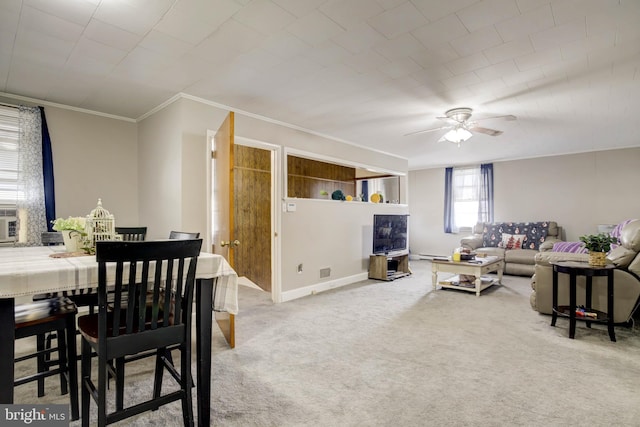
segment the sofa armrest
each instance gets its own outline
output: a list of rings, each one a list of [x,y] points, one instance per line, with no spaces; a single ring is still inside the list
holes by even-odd
[[[461,243],[461,247],[467,249],[474,250],[480,247],[482,247],[483,242],[483,238],[481,234],[474,234],[474,235],[463,237],[460,242]]]
[[[550,262],[573,261],[577,261],[588,262],[589,257],[588,254],[581,253],[559,252],[554,252],[548,251],[546,252],[540,252],[535,255],[535,262],[536,266],[540,265],[547,266],[551,266]]]
[[[553,238],[547,238],[541,245],[540,243],[539,250],[540,252],[544,252],[551,251],[553,248],[554,244],[558,242],[562,242],[562,240],[561,239]]]

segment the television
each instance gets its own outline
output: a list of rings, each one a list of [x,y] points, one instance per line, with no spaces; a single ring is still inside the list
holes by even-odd
[[[373,239],[373,254],[378,255],[399,255],[408,253],[408,214],[374,214]]]

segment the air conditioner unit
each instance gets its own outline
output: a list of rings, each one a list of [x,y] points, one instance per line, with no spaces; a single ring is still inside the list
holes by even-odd
[[[16,241],[17,235],[17,219],[14,217],[0,217],[0,243],[7,242],[12,242]]]

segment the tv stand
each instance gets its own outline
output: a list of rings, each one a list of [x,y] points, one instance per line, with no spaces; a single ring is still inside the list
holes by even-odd
[[[409,266],[409,256],[407,254],[394,256],[384,255],[370,255],[369,272],[369,278],[373,279],[389,281],[410,275],[411,273]]]

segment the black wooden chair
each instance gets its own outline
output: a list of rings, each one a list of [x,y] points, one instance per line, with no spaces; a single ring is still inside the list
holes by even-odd
[[[147,227],[115,227],[115,232],[122,236],[122,241],[145,241],[147,232]]]
[[[183,420],[185,425],[193,426],[191,359],[191,324],[196,265],[202,242],[198,240],[184,240],[137,242],[97,242],[96,257],[99,265],[98,280],[98,313],[79,317],[77,324],[82,336],[81,392],[82,426],[89,426],[90,396],[98,403],[98,427],[119,421],[177,400],[182,400]],[[156,350],[156,358],[153,394],[149,400],[124,407],[124,357],[146,352]],[[116,379],[115,410],[107,414],[107,372],[113,360]],[[162,395],[162,375],[165,368],[180,385],[180,390]],[[180,373],[166,356],[173,347],[181,351]],[[98,360],[97,387],[91,377],[91,351],[96,351]],[[108,289],[112,284],[115,290],[113,303],[108,303]],[[115,274],[114,283],[107,283],[107,269],[110,277]]]
[[[33,358],[37,358],[37,372],[31,375],[14,379],[14,387],[34,381],[38,381],[38,397],[44,396],[44,379],[49,376],[60,375],[61,394],[70,394],[71,419],[76,421],[79,417],[76,342],[76,320],[77,308],[72,301],[64,297],[59,297],[15,306],[15,340],[36,336],[37,342],[37,349],[35,353],[31,353],[15,358],[15,364]],[[45,347],[45,334],[54,332],[57,337],[57,347]],[[53,360],[50,356],[54,352],[58,352],[58,360]],[[51,369],[54,365],[58,368]]]
[[[57,245],[64,245],[63,233],[54,231],[52,232],[42,232],[41,237],[42,245],[46,246]]]
[[[198,239],[200,234],[199,232],[187,232],[171,231],[169,237],[169,239],[177,239],[181,240],[190,239]]]

